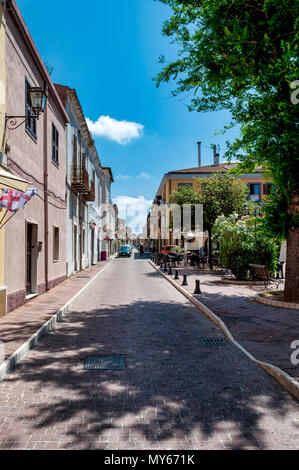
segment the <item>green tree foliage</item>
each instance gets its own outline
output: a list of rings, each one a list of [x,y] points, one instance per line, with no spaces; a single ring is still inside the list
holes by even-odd
[[[241,180],[229,175],[217,173],[208,178],[199,178],[196,180],[200,203],[203,204],[203,214],[204,230],[211,232],[214,224],[218,216],[222,215],[227,216],[235,212],[241,215],[243,214],[248,189],[246,184]]]
[[[219,249],[220,261],[222,265],[231,270],[237,280],[244,280],[248,279],[250,272],[249,264],[257,264],[266,265],[273,276],[276,269],[277,255],[277,246],[274,240],[267,238],[261,230],[260,224],[260,220],[250,216],[243,216],[240,220],[238,214],[233,214],[228,217],[220,216],[217,220],[213,229],[214,238],[219,244]]]
[[[200,197],[198,193],[190,186],[182,186],[172,193],[171,198],[171,202],[179,205],[182,206],[185,204],[189,204],[194,206],[196,204],[200,204]]]
[[[208,178],[198,178],[195,185],[196,190],[190,187],[182,187],[173,193],[171,201],[179,205],[188,204],[203,204],[203,227],[209,234],[209,262],[212,269],[212,250],[211,237],[213,226],[218,216],[222,215],[227,216],[235,212],[242,215],[244,210],[244,206],[246,201],[247,186],[240,180],[232,176],[225,174],[217,173]]]
[[[239,171],[252,170],[259,164],[273,177],[277,196],[273,195],[269,216],[265,219],[271,222],[275,204],[277,213],[281,207],[286,207],[282,223],[288,242],[285,295],[286,300],[299,301],[299,256],[294,256],[299,238],[298,214],[299,210],[299,177],[298,124],[299,106],[291,97],[295,80],[299,80],[298,65],[299,29],[299,0],[159,0],[172,8],[172,17],[164,23],[163,34],[173,38],[181,47],[176,61],[166,64],[165,57],[160,57],[164,66],[157,78],[157,86],[172,79],[177,83],[173,94],[186,93],[191,96],[189,109],[201,112],[225,109],[230,111],[232,118],[231,126],[240,124],[241,130],[240,136],[232,143],[228,144],[227,159],[236,158],[240,161]]]

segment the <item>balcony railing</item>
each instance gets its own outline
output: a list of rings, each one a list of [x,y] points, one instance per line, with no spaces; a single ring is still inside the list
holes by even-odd
[[[95,186],[93,182],[94,181],[90,181],[90,183],[88,191],[84,192],[83,197],[85,200],[86,201],[94,201],[95,199]]]
[[[72,165],[71,172],[71,182],[72,186],[77,192],[82,193],[88,192],[90,190],[89,183],[89,177],[88,173],[86,169],[83,165]]]

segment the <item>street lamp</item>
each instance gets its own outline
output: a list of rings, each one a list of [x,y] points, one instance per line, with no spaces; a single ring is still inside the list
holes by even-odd
[[[37,117],[43,112],[44,112],[45,107],[47,98],[47,96],[44,90],[40,87],[33,87],[28,89],[29,100],[32,109]]]
[[[29,104],[34,114],[29,113],[25,116],[5,116],[5,130],[8,129],[12,130],[16,129],[29,120],[34,118],[38,119],[40,115],[44,112],[47,99],[47,95],[44,89],[40,87],[32,87],[28,89],[28,98]],[[17,121],[21,119],[21,123]]]

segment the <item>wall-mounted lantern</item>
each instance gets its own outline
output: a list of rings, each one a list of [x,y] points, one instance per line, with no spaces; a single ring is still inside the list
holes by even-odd
[[[7,128],[13,130],[19,127],[27,121],[27,120],[36,118],[37,120],[40,115],[44,112],[47,99],[47,95],[44,89],[40,87],[31,87],[28,91],[28,96],[29,104],[34,114],[28,114],[25,116],[6,116],[5,121],[5,129]],[[21,118],[22,122],[18,122]]]
[[[33,87],[28,90],[28,91],[30,103],[33,111],[37,117],[42,113],[44,112],[45,107],[47,99],[47,96],[44,90],[40,87]]]

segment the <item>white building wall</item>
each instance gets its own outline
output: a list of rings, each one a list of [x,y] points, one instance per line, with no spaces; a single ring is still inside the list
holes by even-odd
[[[82,260],[80,263],[80,216],[79,212],[80,208],[78,195],[71,188],[71,182],[73,158],[73,136],[78,137],[78,132],[79,126],[69,101],[67,103],[66,110],[70,120],[68,125],[66,134],[67,144],[67,215],[66,213],[67,221],[66,225],[67,235],[67,275],[68,277],[79,271],[82,266],[83,269],[89,266],[88,251],[88,217],[86,204],[82,203],[81,205],[82,227]],[[77,164],[79,164],[79,144],[77,150]]]

